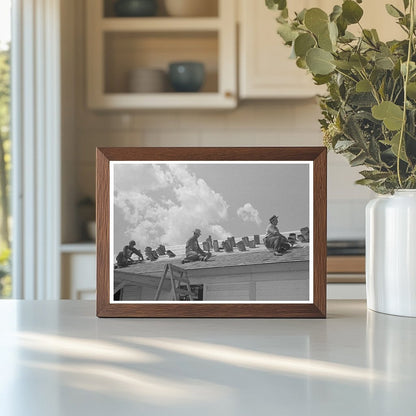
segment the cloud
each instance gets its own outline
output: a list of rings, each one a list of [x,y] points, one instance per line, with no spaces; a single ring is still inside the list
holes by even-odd
[[[134,239],[139,247],[143,248],[149,245],[154,247],[160,244],[171,245],[184,244],[195,228],[201,228],[203,240],[210,235],[216,239],[225,239],[229,234],[221,224],[227,219],[229,207],[223,196],[211,189],[207,183],[190,171],[188,165],[176,164],[157,165],[153,164],[142,165],[115,165],[114,180],[115,187],[114,198],[115,206],[122,214],[127,225],[125,232],[126,240]]]
[[[247,203],[242,206],[242,207],[238,208],[237,213],[237,214],[243,221],[248,222],[253,222],[259,225],[263,222],[260,218],[258,210],[254,208],[251,204],[252,203]]]
[[[173,178],[170,172],[162,169],[161,165],[143,164],[117,164],[114,168],[114,189],[118,191],[118,192],[136,190],[141,192],[152,191],[165,187],[173,181]]]

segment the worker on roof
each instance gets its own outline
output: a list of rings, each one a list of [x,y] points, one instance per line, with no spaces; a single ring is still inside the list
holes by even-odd
[[[133,240],[131,240],[128,245],[124,246],[123,251],[124,256],[127,260],[132,262],[133,264],[134,260],[133,261],[132,257],[133,254],[137,255],[138,259],[140,262],[144,260],[144,258],[140,250],[139,250],[135,248],[136,242]]]
[[[286,237],[280,233],[278,226],[277,228],[278,220],[278,216],[274,215],[269,219],[270,224],[268,226],[266,230],[266,235],[264,239],[264,243],[267,249],[272,250],[275,255],[280,255],[287,251],[291,247]]]
[[[211,256],[210,252],[207,253],[202,250],[199,245],[198,240],[201,234],[201,229],[195,229],[193,235],[186,243],[186,256],[182,261],[183,265],[185,263],[197,261],[207,261]]]

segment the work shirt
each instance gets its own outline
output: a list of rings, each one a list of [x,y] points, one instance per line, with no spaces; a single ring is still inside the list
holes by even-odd
[[[127,246],[124,247],[123,251],[126,258],[132,258],[130,257],[134,254],[136,254],[139,258],[143,256],[142,255],[140,251],[133,247],[131,247],[127,245]]]
[[[199,254],[205,254],[198,244],[198,241],[196,236],[192,236],[186,243],[186,254],[187,254],[192,251],[193,252],[195,252]]]
[[[266,230],[266,237],[276,236],[280,235],[280,232],[277,226],[273,224],[269,224]]]

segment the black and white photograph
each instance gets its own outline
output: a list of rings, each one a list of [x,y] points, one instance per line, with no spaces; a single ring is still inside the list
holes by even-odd
[[[110,169],[110,303],[163,302],[217,302],[312,303],[313,297],[312,220],[312,162],[183,162],[111,161]]]

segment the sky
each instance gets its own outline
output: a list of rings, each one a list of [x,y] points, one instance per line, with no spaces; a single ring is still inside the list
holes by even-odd
[[[11,5],[11,0],[0,0],[0,48],[6,43],[10,41],[11,21],[10,9]]]
[[[184,244],[196,227],[202,230],[200,241],[204,240],[210,235],[215,239],[221,240],[231,236],[239,237],[265,233],[270,217],[274,214],[279,216],[279,227],[281,231],[297,230],[309,224],[309,165],[302,164],[144,164],[139,162],[135,164],[114,164],[114,251],[117,252],[133,238],[136,242],[138,247],[142,249],[147,246],[156,247],[160,244],[169,245]]]

